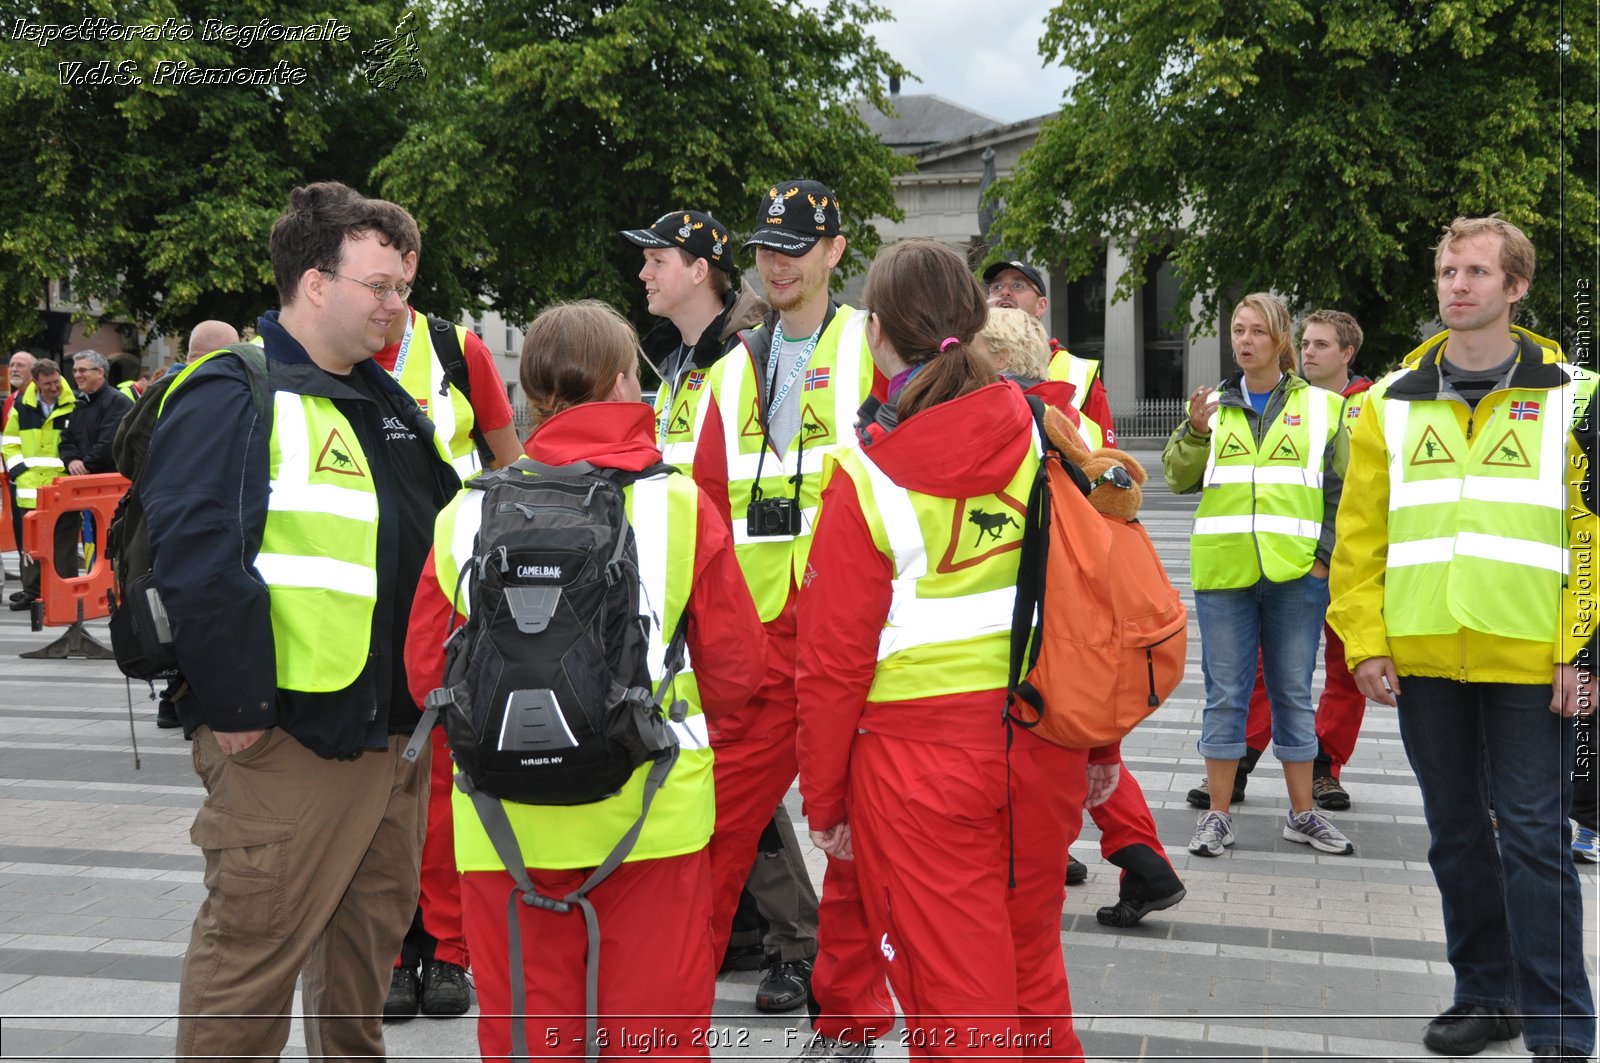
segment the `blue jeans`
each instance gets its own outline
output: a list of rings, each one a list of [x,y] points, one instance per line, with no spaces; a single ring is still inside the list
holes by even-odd
[[[1455,1002],[1504,1007],[1523,1014],[1526,1047],[1554,1045],[1589,1055],[1595,1046],[1595,1012],[1583,954],[1581,881],[1571,859],[1566,809],[1570,800],[1574,745],[1572,721],[1549,711],[1550,685],[1463,683],[1448,679],[1401,676],[1398,718],[1404,746],[1419,783],[1431,838],[1428,859],[1441,895],[1448,958],[1456,974]],[[1499,822],[1497,846],[1489,816],[1491,802]]]
[[[1318,647],[1329,598],[1328,581],[1308,575],[1281,584],[1262,579],[1249,588],[1195,591],[1196,611],[1201,638],[1202,665],[1207,697],[1198,749],[1204,757],[1236,761],[1246,753],[1246,722],[1259,653],[1272,710],[1274,754],[1282,762],[1314,761],[1318,748],[1311,690]]]

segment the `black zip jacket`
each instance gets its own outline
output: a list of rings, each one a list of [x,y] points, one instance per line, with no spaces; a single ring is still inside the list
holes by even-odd
[[[112,385],[106,384],[93,394],[77,393],[75,405],[61,437],[59,455],[65,465],[77,460],[81,460],[92,474],[116,472],[112,454],[112,444],[122,418],[132,409],[133,401]]]
[[[149,464],[140,488],[150,530],[154,577],[172,624],[178,659],[191,691],[176,703],[187,735],[204,723],[221,732],[280,727],[323,757],[347,757],[387,745],[388,734],[408,730],[419,715],[404,682],[403,645],[410,604],[431,539],[432,516],[454,493],[460,482],[431,446],[432,426],[390,376],[370,361],[357,364],[349,381],[319,369],[271,311],[259,321],[273,390],[328,397],[352,424],[373,480],[378,502],[377,597],[370,631],[349,633],[349,653],[365,656],[366,666],[348,688],[318,695],[278,688],[268,589],[254,567],[268,515],[270,416],[258,419],[250,400],[244,365],[233,357],[216,357],[194,372],[170,398],[150,442]],[[424,470],[422,482],[396,475],[400,468]]]

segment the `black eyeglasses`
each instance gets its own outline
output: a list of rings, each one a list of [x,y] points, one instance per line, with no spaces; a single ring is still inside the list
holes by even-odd
[[[1125,490],[1131,489],[1135,486],[1132,477],[1123,466],[1113,466],[1090,482],[1091,491],[1102,484],[1109,483],[1118,488]]]
[[[365,282],[339,274],[334,271],[318,271],[327,275],[352,282],[368,289],[378,300],[380,304],[386,302],[391,294],[397,294],[404,303],[413,289],[410,285],[393,285]]]

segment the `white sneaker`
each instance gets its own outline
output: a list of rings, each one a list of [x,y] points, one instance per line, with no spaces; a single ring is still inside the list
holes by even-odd
[[[1305,844],[1323,852],[1340,855],[1349,855],[1354,853],[1354,844],[1325,817],[1314,808],[1300,813],[1290,813],[1283,829],[1283,837],[1288,840]]]
[[[1226,847],[1234,844],[1235,838],[1231,828],[1231,814],[1215,811],[1206,811],[1200,815],[1194,836],[1189,845],[1189,850],[1197,855],[1212,857],[1222,855]]]

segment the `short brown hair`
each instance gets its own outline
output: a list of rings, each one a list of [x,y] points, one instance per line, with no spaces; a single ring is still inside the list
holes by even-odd
[[[1336,310],[1317,310],[1306,316],[1301,326],[1313,324],[1325,324],[1334,328],[1339,348],[1352,347],[1357,355],[1363,343],[1364,333],[1356,319],[1350,314]]]
[[[1042,380],[1048,377],[1051,354],[1049,338],[1041,322],[1032,314],[1018,308],[990,307],[986,323],[980,334],[997,369],[1022,377]]]
[[[1286,306],[1277,296],[1266,292],[1254,292],[1241,298],[1230,316],[1230,323],[1240,308],[1248,307],[1260,314],[1264,321],[1276,354],[1280,371],[1287,373],[1296,369],[1296,353],[1292,340],[1292,322]]]
[[[639,347],[637,334],[626,319],[609,305],[593,299],[556,303],[544,309],[528,327],[521,352],[520,381],[530,405],[536,425],[572,406],[601,400],[609,393],[618,374],[624,374],[637,363]]]
[[[1536,253],[1532,243],[1520,228],[1506,220],[1497,212],[1485,217],[1471,217],[1459,216],[1443,229],[1439,242],[1432,248],[1435,252],[1434,275],[1437,280],[1445,250],[1460,241],[1483,235],[1497,235],[1502,237],[1499,264],[1506,276],[1505,286],[1507,290],[1515,280],[1524,280],[1531,286],[1535,273]]]
[[[867,274],[862,298],[901,359],[911,366],[926,365],[899,394],[898,409],[902,421],[927,407],[956,398],[998,380],[998,373],[988,361],[979,357],[971,344],[987,320],[987,302],[964,257],[942,243],[917,238],[889,246],[878,254]]]
[[[376,203],[340,182],[320,182],[296,188],[291,192],[284,212],[275,222],[269,238],[270,255],[281,305],[288,306],[295,300],[299,279],[310,269],[334,273],[342,262],[344,239],[376,232],[385,245],[398,247],[402,238],[399,221],[392,210],[377,208]]]
[[[402,256],[414,253],[420,257],[422,240],[419,227],[413,215],[403,207],[391,201],[376,199],[371,201],[375,209],[391,218],[390,227],[398,234],[393,244]]]

